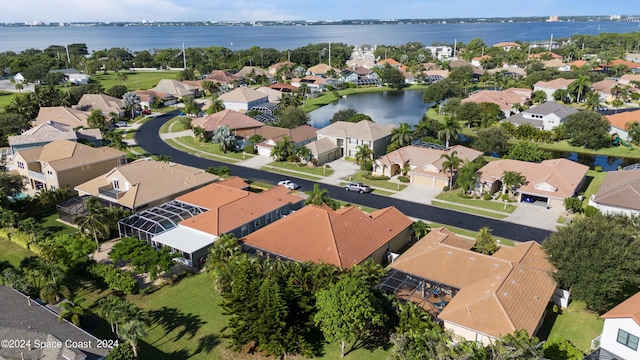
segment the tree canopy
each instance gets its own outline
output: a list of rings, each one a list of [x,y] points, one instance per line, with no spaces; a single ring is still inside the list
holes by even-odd
[[[598,149],[610,146],[610,140],[609,133],[611,126],[608,120],[598,113],[591,111],[582,111],[568,116],[565,124],[567,136],[570,140],[570,145],[584,147],[588,149]]]

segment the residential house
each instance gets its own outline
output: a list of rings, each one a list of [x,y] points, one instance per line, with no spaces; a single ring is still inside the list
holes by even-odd
[[[272,79],[273,75],[269,72],[258,67],[254,66],[244,66],[241,70],[233,75],[243,83],[247,83],[246,79],[250,79],[249,83],[253,83],[257,76],[263,76],[268,79]]]
[[[293,69],[293,68],[295,64],[289,61],[283,61],[285,62],[280,62],[272,65],[268,68],[268,72],[272,74],[272,75],[276,75],[281,69],[286,68]]]
[[[519,50],[521,47],[521,45],[517,43],[513,42],[499,42],[501,43],[494,44],[493,47],[498,47],[503,49],[503,50],[508,52],[509,51],[512,49],[514,49]]]
[[[65,80],[75,85],[83,85],[89,83],[89,76],[80,72],[76,69],[57,69],[53,70],[49,70],[49,73],[61,73],[65,76]]]
[[[607,64],[601,64],[601,65],[604,69],[605,70],[609,70],[611,67],[616,66],[621,66],[619,65],[625,66],[630,70],[637,68],[640,68],[640,64],[637,63],[632,61],[620,59],[616,59]]]
[[[397,252],[411,241],[411,227],[413,221],[394,207],[389,207],[367,214],[358,208],[353,206],[333,210],[327,206],[308,205],[283,219],[241,238],[242,247],[247,251],[270,257],[274,257],[302,262],[308,261],[333,265],[346,269],[370,259],[380,264],[386,263],[388,252]]]
[[[640,87],[640,74],[625,74],[621,76],[619,80],[620,84],[625,85],[633,85],[632,82],[635,82],[635,86]]]
[[[87,142],[92,144],[96,147],[102,146],[102,135],[100,129],[80,129],[76,131],[68,125],[52,121],[47,121],[28,130],[19,135],[9,136],[8,141],[12,155],[21,150],[42,146],[57,140],[67,140],[75,142]]]
[[[611,123],[610,134],[612,135],[617,134],[621,139],[625,140],[629,140],[629,134],[627,128],[627,124],[638,122],[640,121],[640,110],[636,110],[632,111],[621,112],[616,114],[606,115],[605,117]]]
[[[379,67],[383,67],[387,65],[388,65],[399,70],[404,70],[408,67],[405,66],[401,63],[392,58],[388,58],[383,60],[378,61],[377,66]]]
[[[534,241],[520,243],[512,247],[503,245],[491,256],[471,251],[475,242],[456,235],[444,228],[433,230],[392,262],[389,273],[377,286],[381,290],[395,294],[396,298],[414,302],[441,321],[445,330],[469,341],[477,341],[485,346],[517,330],[526,330],[528,334],[535,335],[542,325],[547,307],[552,300],[560,303],[560,298],[556,296],[556,285],[551,276],[554,270],[541,246]],[[557,292],[567,297],[568,292]]]
[[[173,105],[177,103],[178,99],[174,96],[170,94],[158,92],[150,90],[134,90],[140,99],[140,106],[144,108],[152,108],[157,103],[161,107]]]
[[[206,78],[205,80],[211,81],[217,84],[224,85],[231,87],[234,87],[234,84],[237,83],[238,79],[235,75],[227,71],[221,70],[212,70],[210,74]]]
[[[292,129],[275,127],[266,125],[262,126],[263,127],[253,129],[244,133],[245,141],[253,135],[260,135],[264,140],[256,145],[256,148],[258,155],[270,157],[271,155],[271,151],[275,145],[286,137],[293,141],[296,147],[301,147],[315,140],[316,140],[316,133],[317,129],[308,125],[302,125]]]
[[[609,311],[601,316],[604,320],[604,324],[602,333],[599,337],[600,343],[600,347],[590,355],[589,359],[596,360],[609,360],[613,359],[630,360],[640,358],[640,353],[638,349],[638,345],[640,337],[640,293],[637,293]]]
[[[371,82],[375,84],[379,78],[376,72],[375,72],[369,68],[362,67],[358,67],[354,66],[354,67],[349,68],[342,71],[343,81],[348,82],[355,83],[353,84],[362,85],[358,82],[361,80],[366,80],[365,82]]]
[[[526,183],[515,190],[518,202],[526,200],[544,204],[548,207],[555,207],[562,208],[565,199],[576,195],[585,184],[586,174],[589,167],[563,158],[547,160],[540,163],[534,163],[508,159],[489,162],[477,172],[478,178],[477,191],[493,193],[502,190],[504,185],[501,179],[506,171],[518,172],[526,178]]]
[[[375,66],[375,62],[374,47],[369,44],[364,44],[361,46],[355,47],[350,57],[346,62],[347,67],[351,68],[355,66],[358,67],[372,68]]]
[[[327,90],[330,84],[329,79],[319,76],[313,76],[309,75],[302,78],[292,78],[290,82],[296,89],[299,89],[302,84],[306,84],[308,90],[312,93],[319,93]]]
[[[80,196],[91,195],[136,212],[162,203],[216,181],[218,177],[201,169],[174,163],[158,161],[147,159],[141,159],[131,163],[109,168],[98,175],[76,186],[75,189]]]
[[[318,165],[322,165],[329,162],[333,161],[341,157],[341,150],[332,139],[328,138],[328,137],[313,141],[305,145],[310,151],[311,156],[316,159]]]
[[[543,40],[539,41],[534,41],[530,42],[529,47],[532,48],[543,48],[549,50],[556,49],[560,48],[561,44],[559,42],[546,40]]]
[[[426,46],[425,49],[431,52],[431,56],[439,60],[444,60],[453,57],[453,48],[448,46]]]
[[[449,178],[456,175],[443,168],[443,164],[446,160],[441,157],[445,155],[449,155],[455,151],[458,157],[463,161],[472,161],[482,155],[482,152],[460,145],[456,145],[446,149],[435,149],[417,146],[407,146],[396,150],[380,157],[374,161],[372,174],[377,175],[383,175],[391,177],[406,172],[410,178],[412,183],[425,185],[432,187],[441,189],[449,184]]]
[[[221,95],[217,99],[223,103],[226,109],[244,113],[256,106],[258,106],[269,102],[268,95],[262,92],[243,86]]]
[[[509,66],[505,65],[505,66],[487,70],[487,73],[492,74],[490,75],[499,74],[503,77],[510,77],[516,79],[521,76],[526,78],[526,70],[522,68],[511,66]]]
[[[308,68],[306,72],[306,75],[308,75],[316,77],[328,77],[326,74],[332,70],[337,74],[339,74],[340,70],[330,66],[324,63],[320,63],[320,64],[315,65]]]
[[[13,79],[16,84],[20,84],[24,82],[25,82],[25,80],[24,76],[20,73],[16,73],[13,77]]]
[[[522,106],[529,102],[532,92],[528,89],[511,88],[503,90],[482,90],[472,93],[469,97],[462,100],[461,103],[472,102],[480,103],[487,102],[496,104],[499,106],[505,117],[509,117],[514,110],[514,105],[518,105]]]
[[[0,285],[0,301],[2,308],[0,315],[0,339],[11,339],[21,346],[8,346],[4,344],[0,349],[0,359],[56,359],[79,360],[96,360],[105,359],[111,349],[105,346],[99,346],[104,340],[97,338],[66,320],[58,321],[59,317],[52,306],[46,306],[35,300],[5,285]],[[58,344],[68,344],[64,346],[54,346]],[[90,343],[93,346],[82,346]],[[78,346],[68,346],[73,344],[78,344]]]
[[[278,83],[268,86],[268,87],[275,90],[279,91],[283,93],[291,93],[297,91],[297,87],[290,84],[282,83]]]
[[[625,55],[625,60],[630,61],[636,63],[640,63],[640,53],[628,53],[626,54]],[[640,65],[636,65],[636,66],[640,66]]]
[[[423,72],[425,75],[425,79],[426,83],[433,83],[448,78],[448,77],[450,73],[448,70],[426,70]]]
[[[118,114],[119,117],[124,115],[124,101],[120,99],[103,94],[84,94],[74,108],[90,112],[94,110],[100,110],[104,116],[110,116],[111,113]]]
[[[367,120],[364,120],[356,123],[340,121],[331,124],[317,131],[317,139],[329,138],[340,150],[340,156],[356,157],[357,147],[367,145],[373,152],[373,158],[376,158],[386,153],[386,147],[390,144],[392,129],[396,127],[392,125],[383,126]]]
[[[205,136],[210,138],[214,131],[223,126],[229,127],[236,136],[244,137],[244,133],[251,131],[257,128],[260,128],[265,125],[259,121],[241,113],[230,109],[225,109],[225,110],[199,118],[193,119],[192,124],[193,127],[199,127],[203,128],[205,132]]]
[[[471,62],[471,65],[476,66],[474,67],[482,68],[482,64],[483,60],[488,60],[492,59],[492,56],[488,55],[484,55],[479,57],[474,57]]]
[[[452,69],[457,67],[470,66],[471,66],[473,74],[474,79],[477,80],[486,72],[484,70],[472,65],[468,62],[460,59],[456,59],[448,62],[449,66]]]
[[[268,102],[273,104],[277,104],[281,101],[283,94],[283,92],[276,89],[269,87],[263,86],[256,89],[255,90],[262,93],[267,95],[268,99]]]
[[[534,84],[533,91],[543,91],[546,96],[546,100],[549,101],[554,100],[554,93],[558,90],[568,90],[570,84],[576,80],[574,79],[570,79],[559,78],[549,81],[539,81]]]
[[[201,89],[196,86],[183,83],[175,80],[167,79],[161,79],[157,85],[149,90],[159,93],[169,94],[174,97],[178,99],[182,99],[186,97],[199,97],[202,93]]]
[[[640,215],[640,170],[623,170],[619,171],[608,171],[596,194],[593,194],[589,200],[589,205],[598,209],[605,214],[622,214],[630,216],[636,215]]]
[[[543,130],[551,130],[567,120],[568,116],[578,112],[578,110],[572,107],[566,106],[553,101],[549,101],[539,105],[530,107],[530,108],[515,114],[504,120],[512,123],[518,125],[526,123]]]
[[[90,112],[62,106],[58,106],[54,107],[41,107],[36,118],[32,123],[33,126],[37,126],[52,121],[66,125],[72,128],[89,128],[87,120],[90,114]]]
[[[592,86],[593,90],[598,94],[601,102],[610,102],[614,100],[614,97],[612,93],[612,88],[620,85],[618,81],[613,79],[606,79],[601,81],[593,83]]]
[[[154,228],[151,233],[138,230],[139,223],[152,219],[154,215],[163,211],[162,207],[153,208],[120,221],[119,226],[121,236],[136,236],[149,242],[154,247],[169,247],[182,262],[190,266],[202,265],[210,247],[221,234],[233,234],[238,238],[245,236],[274,222],[303,206],[304,198],[293,194],[292,191],[282,186],[278,186],[260,193],[254,193],[241,188],[236,181],[226,180],[220,183],[214,183],[176,198],[172,206],[183,209],[184,215],[166,220],[162,227]]]
[[[56,140],[43,146],[18,151],[14,156],[12,162],[15,169],[25,180],[25,191],[32,195],[41,190],[52,190],[61,189],[71,191],[76,186],[103,173],[114,166],[126,163],[125,153],[108,147],[95,148],[68,140]]]
[[[562,56],[554,53],[552,52],[546,51],[548,52],[544,52],[527,55],[529,60],[536,59],[557,59],[562,60]]]

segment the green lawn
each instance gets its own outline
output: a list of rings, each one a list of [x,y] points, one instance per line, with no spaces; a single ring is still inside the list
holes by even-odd
[[[455,205],[447,203],[440,202],[436,200],[432,200],[432,205],[434,206],[452,210],[469,213],[483,216],[496,219],[505,219],[508,215],[497,214],[497,213],[486,211],[481,209],[475,208],[466,207],[461,205]]]
[[[549,333],[548,340],[552,340],[560,338],[564,338],[569,340],[577,347],[581,350],[586,353],[590,350],[591,341],[601,334],[603,327],[603,320],[599,318],[597,314],[587,311],[583,302],[574,300],[570,304],[555,320]]]
[[[593,194],[597,193],[598,190],[607,174],[606,172],[597,172],[594,170],[587,170],[587,184],[588,184],[583,196],[584,196],[583,205],[584,207],[588,206],[589,199]]]
[[[329,168],[324,169],[323,167],[304,166],[300,166],[297,164],[286,162],[281,162],[275,161],[268,164],[267,167],[274,167],[286,170],[298,171],[321,177],[328,176],[334,173],[334,170]]]
[[[458,195],[461,193],[461,189],[451,191],[443,192],[437,195],[436,199],[453,202],[460,204],[472,206],[506,213],[511,214],[517,207],[511,204],[507,204],[506,209],[504,203],[496,201],[491,200],[475,199],[470,199],[462,198]]]
[[[53,211],[53,212],[41,214],[33,217],[44,227],[48,228],[54,232],[54,236],[61,235],[69,234],[73,233],[78,232],[78,229],[64,224],[56,220],[59,218],[59,217],[57,212]]]
[[[218,156],[210,153],[194,151],[194,149],[187,146],[183,143],[176,139],[167,139],[166,142],[173,147],[179,150],[192,154],[196,156],[200,156],[204,158],[212,159],[223,162],[230,163],[236,163],[240,160],[237,160],[227,157]]]
[[[195,141],[194,137],[188,136],[184,136],[179,138],[175,139],[184,146],[188,148],[193,148],[188,151],[193,154],[195,148],[197,152],[198,151],[220,158],[220,161],[224,161],[231,162],[234,160],[239,161],[253,157],[254,155],[238,152],[238,153],[230,151],[226,153],[222,152],[219,145],[211,142],[201,142]]]
[[[0,109],[4,110],[4,109],[18,93],[11,92],[5,91],[0,91]]]
[[[128,90],[145,89],[151,88],[157,85],[160,80],[165,79],[177,80],[178,71],[164,71],[132,72],[126,71],[127,79],[124,83],[120,80],[114,72],[110,72],[106,75],[99,73],[91,76],[92,80],[100,82],[106,90],[116,85],[125,85]]]
[[[263,166],[259,169],[266,171],[283,175],[287,176],[300,178],[312,181],[317,181],[321,179],[322,178],[312,175],[311,175],[304,173],[295,172],[280,168],[275,167]]]
[[[362,172],[359,172],[352,175],[349,179],[344,179],[347,181],[354,181],[361,182],[370,186],[394,191],[398,192],[404,190],[407,186],[402,183],[398,184],[398,183],[391,182],[388,180],[369,180],[364,178]]]
[[[160,129],[160,133],[178,132],[186,130],[182,123],[180,121],[180,117],[174,117],[176,118],[170,120],[163,125]]]
[[[0,263],[5,261],[14,266],[15,267],[19,267],[21,261],[25,258],[37,255],[30,251],[23,248],[22,247],[7,240],[0,239]]]

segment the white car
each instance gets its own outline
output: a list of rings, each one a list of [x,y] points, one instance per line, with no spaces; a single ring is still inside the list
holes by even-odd
[[[115,123],[114,126],[119,128],[126,127],[128,126],[127,122],[123,121],[119,121]]]
[[[278,181],[278,185],[284,186],[289,189],[292,190],[298,189],[300,186],[294,182],[291,182],[293,181],[286,179],[288,180],[283,180],[279,182]]]

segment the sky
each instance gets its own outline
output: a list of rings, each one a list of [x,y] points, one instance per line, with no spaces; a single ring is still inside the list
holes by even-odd
[[[245,21],[268,20],[330,20],[353,19],[416,19],[470,17],[516,17],[557,15],[562,16],[627,14],[640,14],[640,4],[635,0],[622,0],[608,1],[604,7],[602,0],[400,0],[372,0],[366,1],[340,0],[148,0],[8,0],[10,4],[5,4],[0,12],[0,23],[21,23],[37,21],[50,22],[138,22],[143,20],[156,21]]]

